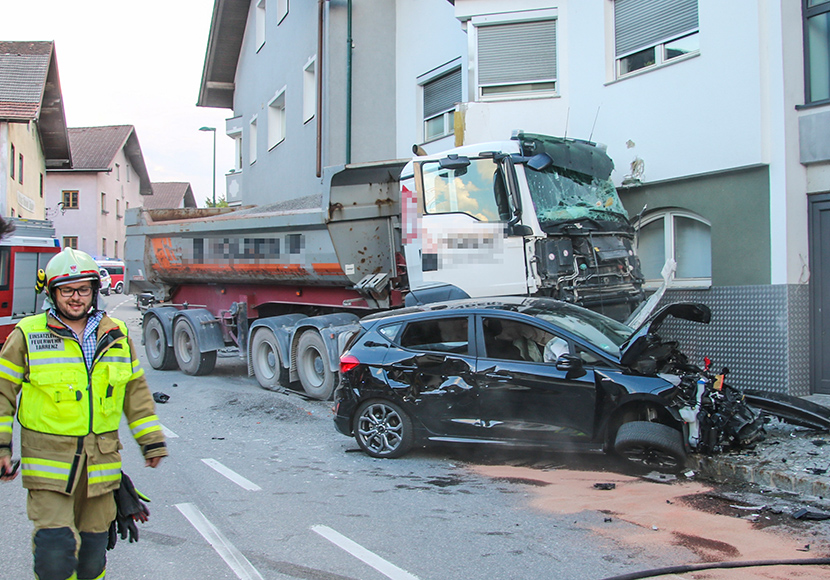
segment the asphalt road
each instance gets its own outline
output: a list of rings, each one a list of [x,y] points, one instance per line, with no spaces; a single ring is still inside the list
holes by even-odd
[[[521,455],[500,457],[509,472],[493,473],[494,465],[479,467],[476,454],[438,449],[415,451],[398,460],[375,460],[358,451],[356,443],[334,431],[330,403],[261,390],[238,357],[220,358],[215,372],[209,377],[188,377],[178,371],[156,371],[144,364],[150,387],[171,397],[156,409],[167,433],[171,454],[157,470],[146,469],[126,426],[122,425],[124,468],[139,489],[151,497],[149,523],[140,524],[140,543],[121,541],[109,555],[108,577],[124,579],[163,579],[444,580],[481,578],[496,579],[600,579],[632,571],[700,560],[700,553],[669,538],[658,542],[658,526],[619,516],[614,507],[603,511],[581,505],[564,480],[551,479],[559,472]],[[4,541],[0,543],[0,578],[31,578],[30,526],[25,513],[25,492],[17,481],[0,487],[0,519]],[[140,339],[140,317],[132,298],[116,295],[108,298],[108,311],[127,322],[144,360]],[[611,476],[604,458],[591,456],[596,482]],[[560,494],[547,500],[555,509],[540,507],[539,489]],[[654,535],[647,541],[623,541],[644,531]],[[620,488],[638,482],[617,478]],[[651,488],[638,488],[649,498]],[[655,502],[674,505],[672,498]]]

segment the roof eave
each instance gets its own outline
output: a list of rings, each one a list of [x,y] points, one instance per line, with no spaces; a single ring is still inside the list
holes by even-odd
[[[250,6],[250,0],[215,0],[213,13],[203,69],[197,106],[233,109],[234,81]]]

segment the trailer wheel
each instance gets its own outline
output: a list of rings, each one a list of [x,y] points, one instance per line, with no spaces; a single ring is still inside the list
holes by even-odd
[[[200,352],[198,336],[187,319],[181,318],[175,322],[173,340],[175,355],[179,367],[185,374],[196,376],[208,374],[214,369],[217,356],[216,351]]]
[[[310,397],[321,400],[326,400],[330,398],[336,386],[338,377],[329,367],[327,363],[327,350],[321,336],[315,331],[307,331],[300,336],[297,348],[297,370],[303,389]]]
[[[156,316],[150,316],[146,322],[143,329],[143,335],[145,347],[145,352],[152,368],[159,370],[171,370],[177,368],[177,362],[173,347],[167,346],[167,338],[163,326],[160,321]]]
[[[286,386],[288,382],[288,371],[282,366],[276,337],[271,329],[264,327],[256,329],[251,344],[251,361],[255,375],[260,386],[266,389],[273,390],[281,385]]]

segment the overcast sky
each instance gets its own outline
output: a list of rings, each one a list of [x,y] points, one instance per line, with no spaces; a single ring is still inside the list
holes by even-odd
[[[135,127],[152,182],[173,181],[190,181],[199,207],[212,195],[213,138],[211,133],[197,130],[203,126],[217,127],[216,198],[225,196],[225,174],[233,165],[233,143],[224,133],[224,120],[232,115],[231,110],[196,107],[214,0],[0,0],[0,40],[55,41],[66,119],[69,127],[129,124]]]

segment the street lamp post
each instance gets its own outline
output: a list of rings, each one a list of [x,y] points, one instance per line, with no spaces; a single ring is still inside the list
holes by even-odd
[[[213,171],[212,175],[213,181],[213,207],[216,208],[216,127],[210,127],[204,126],[199,129],[199,131],[208,131],[213,132]]]

